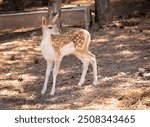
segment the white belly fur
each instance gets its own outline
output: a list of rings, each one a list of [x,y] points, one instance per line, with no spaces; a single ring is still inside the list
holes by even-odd
[[[72,54],[75,52],[75,48],[74,43],[73,44],[72,42],[68,44],[64,46],[64,47],[60,49],[60,51],[62,55],[63,56],[67,55]]]

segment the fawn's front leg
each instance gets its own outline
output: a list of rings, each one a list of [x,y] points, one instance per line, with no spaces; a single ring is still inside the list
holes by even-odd
[[[41,94],[45,94],[45,93],[47,89],[48,80],[50,73],[52,70],[53,62],[49,61],[47,61],[47,65],[46,74],[45,80],[43,88],[41,92]]]
[[[59,71],[60,63],[62,58],[55,60],[53,74],[53,83],[50,95],[52,95],[53,96],[55,92],[56,83],[56,79]]]

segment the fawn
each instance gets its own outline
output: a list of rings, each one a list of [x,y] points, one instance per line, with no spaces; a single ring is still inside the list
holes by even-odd
[[[41,47],[41,51],[43,56],[47,62],[46,76],[43,88],[41,92],[41,94],[45,94],[45,93],[47,89],[48,79],[51,71],[53,66],[53,81],[52,89],[51,90],[50,95],[54,95],[55,92],[56,78],[59,71],[60,63],[63,57],[70,54],[74,54],[78,59],[82,61],[83,65],[83,69],[82,73],[78,86],[80,86],[84,83],[86,74],[88,69],[89,61],[92,65],[93,69],[94,80],[93,78],[93,85],[97,85],[97,65],[95,56],[88,50],[89,44],[91,40],[90,34],[87,30],[78,28],[73,28],[63,33],[60,33],[58,28],[56,24],[56,21],[58,17],[58,14],[56,14],[49,23],[46,18],[43,17],[42,20],[42,32],[43,36],[40,47]],[[54,62],[54,68],[53,65],[53,64]]]

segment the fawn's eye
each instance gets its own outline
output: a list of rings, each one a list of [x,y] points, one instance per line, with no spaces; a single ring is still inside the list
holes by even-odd
[[[52,27],[50,26],[47,28],[52,29]]]

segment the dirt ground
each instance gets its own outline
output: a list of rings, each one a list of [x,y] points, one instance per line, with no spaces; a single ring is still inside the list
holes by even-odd
[[[126,26],[118,26],[119,22],[117,21],[110,25],[105,26],[101,29],[97,29],[95,24],[95,26],[91,28],[92,41],[90,47],[91,52],[96,55],[98,68],[98,76],[99,78],[97,87],[92,85],[92,68],[90,65],[85,83],[82,87],[76,87],[81,74],[82,64],[75,56],[66,56],[61,63],[60,71],[57,80],[56,94],[53,97],[49,95],[52,82],[51,76],[48,86],[48,90],[45,96],[40,94],[45,78],[46,62],[41,54],[39,45],[42,37],[41,34],[41,28],[37,28],[12,30],[6,30],[0,31],[0,102],[0,109],[150,109],[150,80],[147,80],[142,77],[135,75],[139,67],[149,69],[150,67],[150,18],[137,18],[135,19],[130,19],[129,23],[136,21],[136,25]]]

